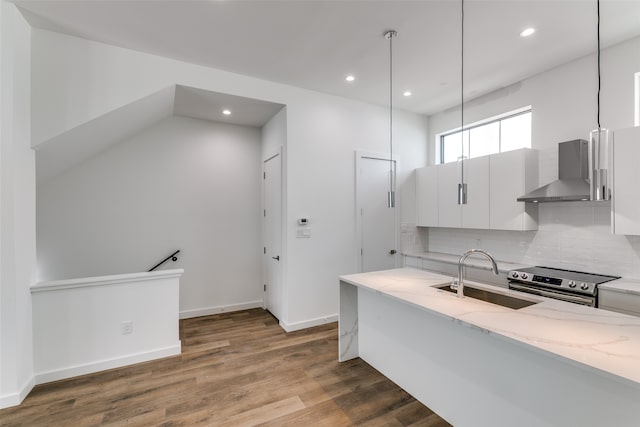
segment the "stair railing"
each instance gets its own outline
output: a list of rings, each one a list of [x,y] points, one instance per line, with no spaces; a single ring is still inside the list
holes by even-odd
[[[161,261],[153,267],[152,268],[148,270],[148,272],[152,272],[153,271],[160,266],[166,262],[171,259],[174,262],[178,260],[177,254],[181,251],[179,250],[177,250]]]

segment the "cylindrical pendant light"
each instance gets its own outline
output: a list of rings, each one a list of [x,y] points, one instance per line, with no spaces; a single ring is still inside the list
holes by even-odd
[[[389,167],[389,179],[388,202],[388,208],[395,208],[395,172],[393,156],[393,38],[397,36],[397,32],[394,30],[390,30],[384,33],[384,37],[389,40],[389,144],[390,148]]]
[[[464,0],[461,0],[461,102],[460,106],[461,112],[461,129],[460,133],[461,139],[461,180],[458,186],[457,200],[459,205],[467,204],[467,185],[464,178]]]
[[[597,129],[591,131],[589,142],[589,148],[588,152],[589,162],[590,199],[594,201],[603,201],[610,200],[611,196],[611,192],[609,186],[609,167],[611,158],[610,153],[612,147],[609,129],[601,128],[600,116],[601,67],[600,60],[601,51],[600,46],[600,0],[597,0],[597,69],[598,79],[597,102]]]

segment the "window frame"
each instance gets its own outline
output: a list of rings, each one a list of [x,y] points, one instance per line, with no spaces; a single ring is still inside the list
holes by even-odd
[[[466,126],[461,129],[457,128],[437,134],[439,153],[438,154],[438,164],[444,164],[445,153],[444,146],[444,141],[445,137],[468,131],[470,136],[472,129],[492,124],[498,122],[499,126],[498,132],[499,138],[498,144],[499,150],[498,152],[502,152],[502,126],[500,122],[522,115],[532,113],[532,106],[528,106],[519,109],[510,111],[481,121],[475,122]],[[471,140],[469,140],[469,152],[471,149]],[[463,152],[463,159],[468,159],[464,154]],[[640,72],[638,75],[638,81],[640,81]]]

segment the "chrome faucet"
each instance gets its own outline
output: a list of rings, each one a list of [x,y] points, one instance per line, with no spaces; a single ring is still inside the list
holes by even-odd
[[[471,249],[463,254],[460,258],[458,264],[458,279],[451,284],[451,289],[457,289],[457,296],[460,298],[464,297],[464,286],[463,279],[464,263],[467,257],[474,254],[480,254],[484,256],[491,262],[493,272],[495,275],[499,275],[497,265],[494,259],[490,254],[483,250],[479,249]]]

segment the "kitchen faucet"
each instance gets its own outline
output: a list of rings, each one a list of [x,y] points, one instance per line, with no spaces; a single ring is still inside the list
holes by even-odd
[[[464,286],[463,279],[464,263],[467,257],[474,254],[480,254],[484,256],[491,262],[493,272],[495,275],[499,275],[497,265],[494,259],[490,254],[483,250],[479,249],[471,249],[463,254],[460,258],[458,264],[458,279],[451,284],[451,289],[457,289],[457,296],[460,298],[464,297]]]

